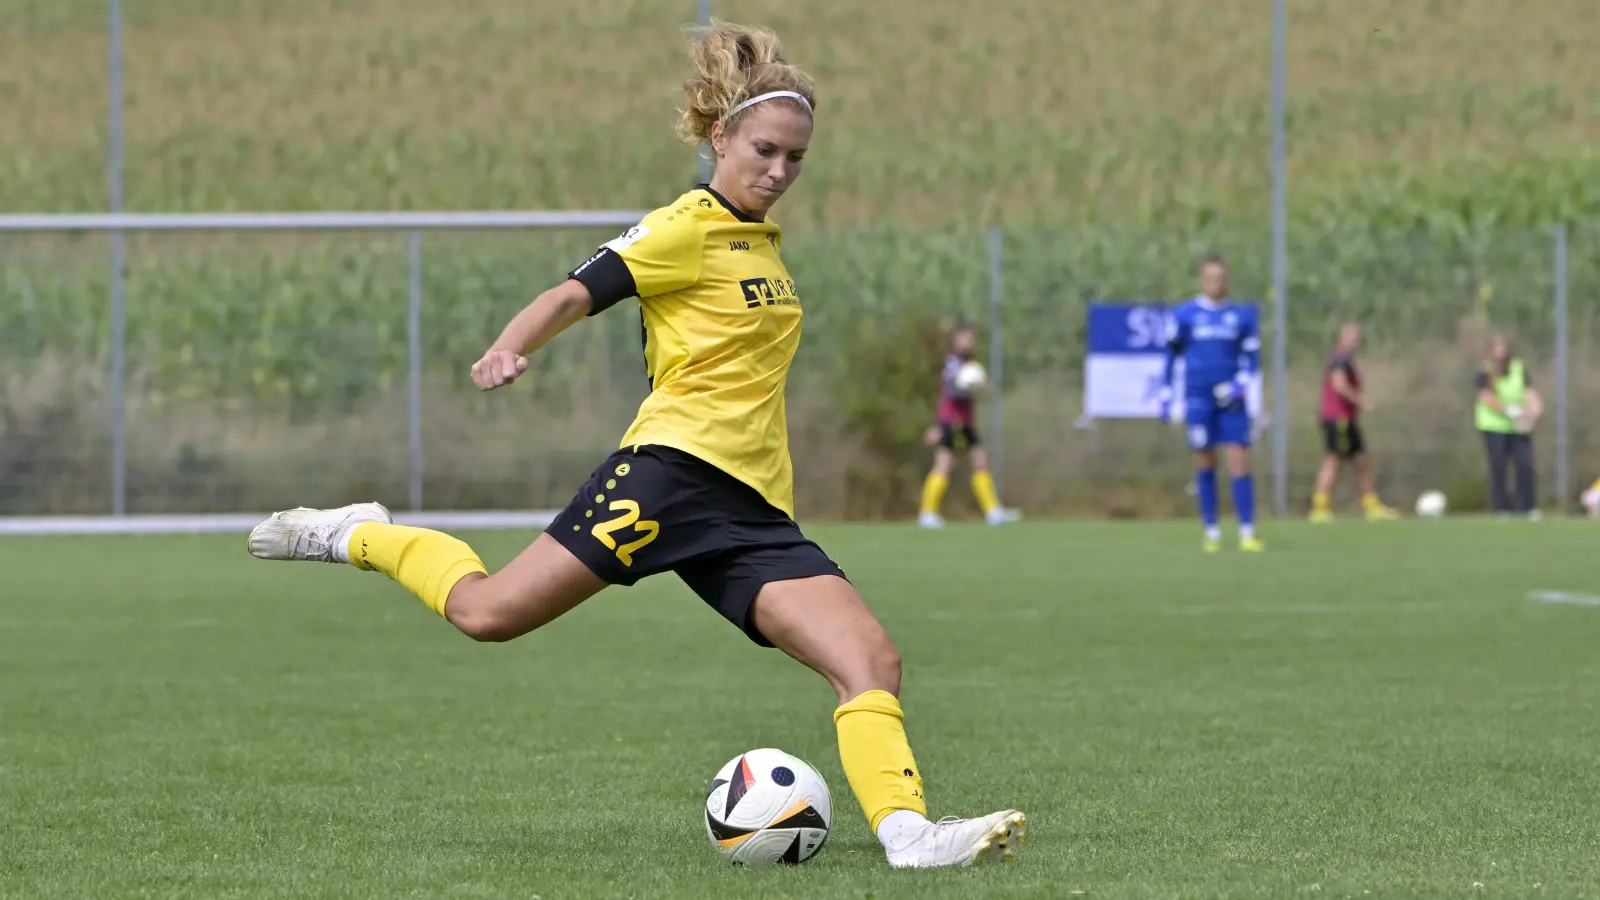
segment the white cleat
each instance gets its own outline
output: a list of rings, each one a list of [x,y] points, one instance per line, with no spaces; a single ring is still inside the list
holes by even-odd
[[[1020,510],[1002,507],[991,511],[987,516],[988,523],[992,526],[998,526],[1015,523],[1021,520],[1022,514]]]
[[[928,529],[938,529],[945,527],[945,521],[938,513],[928,512],[924,512],[919,515],[919,526]]]
[[[1027,823],[1024,814],[1014,810],[1005,810],[979,819],[963,819],[947,818],[927,825],[923,832],[900,849],[888,853],[888,863],[894,868],[930,868],[967,866],[979,863],[1011,860],[1016,847],[1026,840]]]
[[[255,527],[249,535],[248,545],[251,556],[268,560],[294,560],[339,563],[348,562],[348,551],[342,546],[356,526],[365,522],[392,524],[391,514],[383,505],[374,502],[355,504],[334,509],[320,510],[302,507],[276,513]]]

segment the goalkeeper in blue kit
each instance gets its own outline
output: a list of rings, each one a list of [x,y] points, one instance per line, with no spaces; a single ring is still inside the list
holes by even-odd
[[[1225,447],[1235,509],[1239,524],[1239,549],[1254,552],[1265,548],[1254,532],[1254,487],[1250,469],[1251,421],[1246,399],[1249,383],[1259,369],[1260,345],[1257,315],[1253,308],[1233,303],[1227,296],[1227,268],[1221,257],[1209,257],[1200,266],[1201,295],[1178,306],[1169,318],[1163,384],[1160,395],[1162,421],[1171,422],[1174,396],[1172,385],[1176,361],[1181,356],[1184,363],[1184,416],[1188,442],[1195,455],[1195,485],[1200,514],[1205,527],[1205,551],[1214,552],[1222,547],[1216,479],[1216,446]]]

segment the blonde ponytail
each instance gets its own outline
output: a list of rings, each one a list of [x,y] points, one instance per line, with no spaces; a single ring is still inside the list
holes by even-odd
[[[749,113],[749,108],[729,117],[731,112],[748,99],[773,92],[786,91],[801,95],[805,102],[784,96],[766,102],[787,104],[798,111],[810,113],[816,103],[813,84],[808,74],[785,60],[779,40],[772,31],[762,28],[732,24],[713,19],[710,25],[690,28],[689,58],[693,72],[684,85],[684,107],[677,128],[681,140],[692,145],[709,143],[714,125],[720,120],[729,132]]]

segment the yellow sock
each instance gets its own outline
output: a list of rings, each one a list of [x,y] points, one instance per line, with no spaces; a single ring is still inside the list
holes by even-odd
[[[1330,506],[1330,498],[1328,493],[1324,492],[1316,492],[1313,497],[1312,504],[1313,511],[1322,512],[1329,510]]]
[[[849,783],[875,834],[880,823],[889,813],[903,809],[926,815],[922,784],[903,726],[903,713],[896,697],[885,691],[876,690],[863,693],[837,709],[834,714],[838,737],[841,762]]]
[[[1381,498],[1375,493],[1368,493],[1363,496],[1363,508],[1369,511],[1382,507]]]
[[[429,608],[444,617],[446,602],[453,587],[464,577],[473,573],[487,574],[483,563],[469,546],[451,535],[427,529],[372,522],[360,524],[353,532],[348,547],[351,562],[358,568],[385,574],[420,598]]]
[[[1001,506],[991,474],[986,470],[974,472],[971,477],[972,489],[979,502],[981,508],[985,514],[992,512]]]
[[[942,474],[930,473],[925,480],[922,491],[921,512],[926,513],[936,513],[941,505],[943,496],[948,486],[948,478]]]

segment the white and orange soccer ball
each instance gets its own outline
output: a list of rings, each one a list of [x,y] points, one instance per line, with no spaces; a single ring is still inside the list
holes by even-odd
[[[708,837],[719,854],[730,863],[742,865],[800,864],[820,851],[831,830],[831,798],[825,781],[808,763],[779,749],[753,749],[729,761],[715,776],[706,799],[705,820]]]

